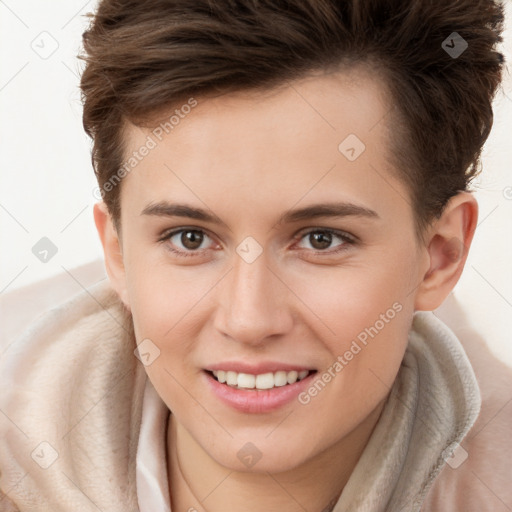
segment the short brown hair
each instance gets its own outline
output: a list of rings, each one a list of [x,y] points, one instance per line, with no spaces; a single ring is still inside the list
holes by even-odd
[[[439,217],[448,200],[459,191],[467,190],[470,182],[480,169],[480,155],[493,123],[492,100],[500,82],[504,58],[495,48],[501,40],[504,16],[502,3],[489,0],[274,0],[102,0],[83,37],[85,66],[81,81],[84,129],[93,139],[92,159],[100,190],[119,169],[124,159],[123,131],[126,121],[142,126],[153,114],[172,108],[191,97],[252,89],[269,89],[317,71],[341,69],[361,64],[378,69],[394,101],[396,114],[386,119],[388,132],[393,135],[391,157],[398,174],[409,190],[417,227],[421,231],[435,217]],[[120,186],[101,194],[118,229],[120,225]],[[455,42],[468,46],[460,56],[449,53]]]

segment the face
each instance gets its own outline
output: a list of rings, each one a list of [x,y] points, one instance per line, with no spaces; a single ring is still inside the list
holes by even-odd
[[[225,467],[243,469],[243,450],[262,454],[255,469],[276,472],[293,468],[343,441],[360,427],[385,400],[403,358],[414,307],[414,286],[425,270],[414,232],[414,221],[408,192],[388,164],[389,142],[386,126],[390,105],[378,81],[354,72],[310,77],[285,88],[264,93],[239,93],[201,100],[191,109],[185,108],[169,132],[129,126],[126,135],[128,157],[144,146],[152,146],[123,180],[121,194],[122,247],[126,303],[132,312],[137,342],[145,340],[151,362],[146,368],[150,380],[179,423],[206,453]]]

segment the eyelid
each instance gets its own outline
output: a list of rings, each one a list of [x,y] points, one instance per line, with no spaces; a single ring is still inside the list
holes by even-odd
[[[195,226],[178,226],[180,227],[170,228],[165,230],[158,236],[158,241],[166,240],[171,237],[178,233],[185,231],[198,231],[203,233],[212,238],[208,231],[204,228]]]
[[[301,238],[305,235],[316,232],[326,232],[340,237],[351,241],[355,243],[359,240],[356,236],[350,233],[343,230],[327,227],[315,226],[317,227],[310,227],[301,229],[294,237]]]

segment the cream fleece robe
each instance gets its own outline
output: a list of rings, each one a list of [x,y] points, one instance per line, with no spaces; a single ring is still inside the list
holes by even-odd
[[[142,365],[134,355],[135,342],[131,320],[107,282],[102,282],[52,310],[33,324],[4,354],[0,366],[0,512],[66,512],[71,511],[138,512],[137,488],[135,470],[146,375]],[[364,452],[333,511],[395,512],[424,510],[425,498],[432,484],[447,461],[459,461],[465,454],[458,446],[477,418],[480,406],[479,388],[469,360],[455,335],[431,313],[419,312],[415,314],[405,357],[380,419]],[[445,510],[436,505],[430,512]],[[449,457],[455,448],[455,457]]]

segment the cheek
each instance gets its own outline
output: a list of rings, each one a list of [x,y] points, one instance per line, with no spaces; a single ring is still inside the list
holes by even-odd
[[[190,320],[201,308],[201,301],[214,287],[218,278],[217,274],[206,266],[202,268],[198,266],[180,267],[172,264],[167,261],[164,254],[159,254],[158,258],[150,261],[143,253],[134,252],[127,257],[126,272],[127,288],[136,331],[138,336],[151,337],[164,341],[184,324],[191,324]]]
[[[190,383],[197,376],[189,372],[199,372],[196,360],[198,356],[197,344],[201,329],[205,329],[205,322],[210,316],[209,303],[210,295],[219,278],[217,274],[210,269],[197,267],[179,268],[164,263],[149,265],[141,260],[132,259],[132,265],[127,268],[127,278],[135,335],[138,344],[148,339],[157,346],[158,358],[150,365],[145,367],[146,372],[158,393],[171,409],[178,411],[183,406],[190,410],[189,398],[183,389],[189,389]],[[133,264],[136,260],[141,264]]]
[[[388,393],[398,370],[406,348],[413,312],[413,296],[410,292],[410,269],[413,262],[409,260],[400,266],[381,263],[372,267],[332,270],[324,276],[316,275],[315,286],[307,286],[304,281],[297,292],[320,319],[316,324],[321,326],[317,333],[330,355],[323,372],[318,376],[328,382],[325,388],[318,386],[326,400],[315,400],[318,414],[333,416],[335,421],[346,421],[347,414],[353,415],[353,419],[362,418]],[[333,400],[344,406],[336,411],[331,410]]]
[[[388,316],[395,317],[393,305],[398,303],[402,309],[407,309],[409,304],[413,302],[410,285],[411,279],[411,260],[400,265],[376,261],[371,264],[331,268],[313,273],[293,276],[294,291],[309,308],[312,322],[316,317],[316,322],[322,329],[318,334],[329,339],[334,337],[332,347],[338,351],[343,349],[343,342],[357,337],[364,329],[372,326],[388,311]]]
[[[154,287],[146,286],[134,287],[133,291],[137,299],[133,301],[132,314],[137,343],[148,343],[149,351],[155,354],[150,364],[145,365],[145,371],[158,394],[170,409],[179,415],[180,411],[189,411],[186,413],[200,414],[186,392],[189,387],[189,381],[196,376],[190,374],[190,369],[196,366],[190,361],[194,353],[193,346],[196,337],[194,333],[186,330],[195,325],[188,316],[193,314],[188,303],[171,290],[165,293],[161,290],[165,288],[161,282]]]
[[[394,382],[407,346],[408,334],[413,311],[411,307],[405,308],[397,302],[377,316],[361,311],[357,312],[359,316],[346,317],[346,331],[329,340],[329,351],[332,355],[330,360],[318,375],[319,382],[315,381],[301,398],[301,403],[305,404],[311,417],[328,419],[326,427],[326,435],[332,435],[334,442],[341,429],[348,431],[357,427],[380,402],[386,398]]]

